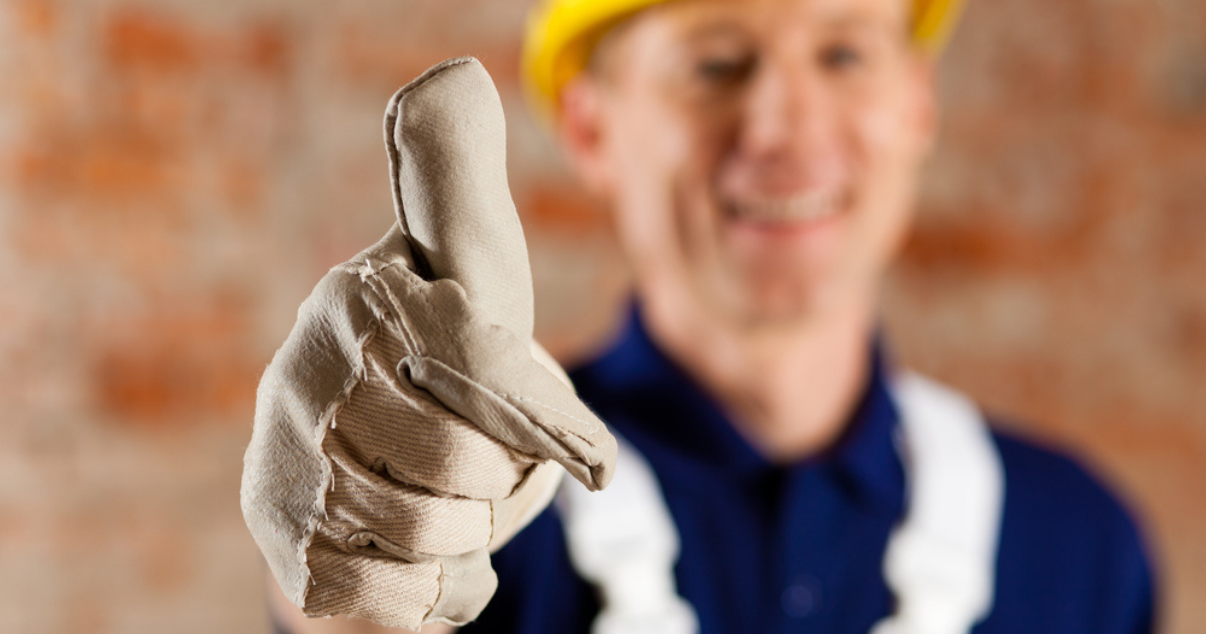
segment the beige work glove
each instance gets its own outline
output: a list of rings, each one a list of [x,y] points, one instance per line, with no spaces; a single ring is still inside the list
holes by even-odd
[[[387,107],[385,129],[398,221],[379,243],[327,273],[300,309],[296,325],[266,371],[259,387],[253,437],[246,453],[241,495],[244,518],[286,596],[308,615],[352,614],[387,625],[414,628],[431,621],[460,624],[476,618],[498,586],[487,552],[506,542],[549,502],[563,468],[592,490],[601,489],[610,479],[616,456],[615,440],[575,394],[555,362],[534,344],[532,283],[522,231],[506,184],[503,110],[488,75],[475,59],[446,60],[400,90]]]

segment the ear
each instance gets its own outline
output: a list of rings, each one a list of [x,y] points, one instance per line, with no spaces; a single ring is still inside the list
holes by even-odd
[[[928,155],[932,150],[936,142],[941,116],[937,95],[937,73],[935,56],[927,53],[916,52],[911,61],[910,77],[915,106],[912,124],[916,130],[919,146],[923,154]]]
[[[558,138],[575,171],[591,194],[604,198],[611,187],[613,178],[606,155],[606,130],[604,112],[604,87],[599,79],[584,71],[566,84],[560,94],[560,109],[556,121],[556,130]]]

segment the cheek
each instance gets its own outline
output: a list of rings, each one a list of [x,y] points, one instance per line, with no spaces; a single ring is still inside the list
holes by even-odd
[[[860,109],[853,125],[857,139],[854,143],[863,178],[864,194],[876,209],[872,215],[879,216],[882,223],[884,214],[906,215],[912,201],[912,189],[925,152],[921,117],[909,90],[892,90],[893,98],[881,97],[873,101],[878,105]]]
[[[877,171],[893,171],[904,168],[912,162],[911,155],[915,153],[915,142],[910,131],[910,116],[906,108],[881,106],[863,109],[858,115],[855,126],[857,139],[855,144],[858,149],[859,159],[869,169]]]
[[[623,246],[638,267],[647,266],[655,260],[664,258],[674,234],[673,219],[669,211],[673,195],[670,185],[673,181],[676,162],[682,154],[680,134],[653,104],[629,101],[616,104],[610,113],[607,158],[611,171],[616,175],[611,204],[618,234]]]
[[[617,201],[623,213],[640,216],[631,221],[645,224],[673,225],[679,206],[688,201],[696,202],[710,191],[710,168],[717,153],[711,138],[717,126],[661,103],[641,103],[617,113],[613,144],[609,153],[615,170],[621,176],[617,183]]]
[[[857,125],[857,137],[858,159],[861,165],[861,190],[862,206],[856,240],[863,242],[860,250],[878,267],[884,266],[898,250],[912,220],[914,190],[925,147],[919,133],[918,118],[898,100],[892,104],[897,107],[880,107],[862,112]]]
[[[681,153],[681,141],[673,125],[655,104],[642,101],[622,103],[612,115],[611,159],[618,173],[622,174],[619,185],[627,190],[638,189],[649,189],[662,179],[662,175]]]

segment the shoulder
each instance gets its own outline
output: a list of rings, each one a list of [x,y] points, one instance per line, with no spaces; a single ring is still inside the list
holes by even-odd
[[[1140,540],[1138,530],[1131,513],[1103,481],[1082,462],[1061,449],[1041,444],[1013,433],[994,429],[993,438],[1001,456],[1006,478],[1006,521],[1019,525],[1042,524],[1051,539],[1064,533],[1075,534],[1079,543],[1113,540],[1138,545]]]
[[[999,631],[1017,631],[1022,614],[1042,615],[1042,620],[1063,632],[1148,632],[1152,625],[1153,587],[1146,545],[1132,513],[1095,473],[1065,452],[1012,434],[994,429],[993,438],[999,450],[1005,473],[1005,498],[998,563],[996,602],[991,620],[1010,625]]]

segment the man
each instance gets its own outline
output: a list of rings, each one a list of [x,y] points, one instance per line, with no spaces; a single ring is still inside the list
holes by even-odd
[[[986,483],[969,500],[1004,498],[980,511],[990,557],[978,570],[988,581],[963,614],[926,616],[914,589],[945,573],[942,550],[912,549],[917,574],[909,578],[904,534],[927,497],[924,451],[900,448],[924,444],[909,426],[912,399],[876,330],[878,293],[883,274],[909,227],[914,187],[935,133],[934,52],[954,8],[946,4],[892,0],[551,1],[532,18],[526,71],[583,183],[610,203],[620,243],[634,271],[635,306],[624,332],[602,357],[571,373],[580,396],[648,462],[681,544],[672,586],[691,608],[684,632],[859,631],[1138,633],[1153,629],[1152,582],[1140,539],[1122,508],[1081,469],[1062,457],[993,431],[983,463],[999,464],[1004,487],[993,485],[993,467],[961,466]],[[616,592],[584,569],[573,529],[572,504],[547,510],[493,557],[499,591],[467,632],[618,632],[603,619]]]

